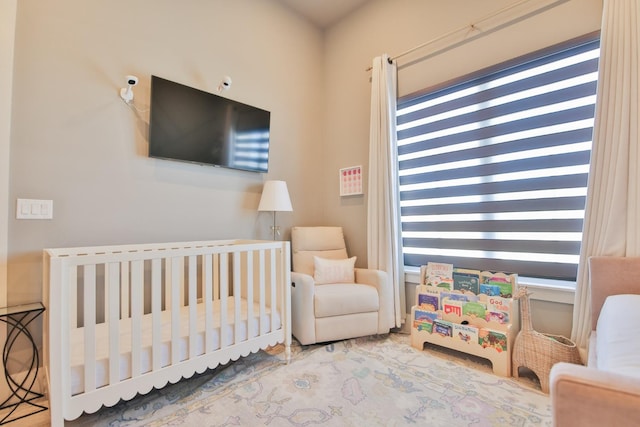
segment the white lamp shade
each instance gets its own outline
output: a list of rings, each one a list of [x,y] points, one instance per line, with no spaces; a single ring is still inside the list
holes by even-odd
[[[271,180],[265,182],[258,209],[258,211],[293,211],[288,191],[286,182],[284,181]]]

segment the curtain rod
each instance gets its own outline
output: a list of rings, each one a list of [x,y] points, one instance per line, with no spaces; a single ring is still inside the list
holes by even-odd
[[[474,31],[483,31],[478,25],[482,22],[498,16],[512,9],[520,6],[523,4],[531,2],[533,0],[523,0],[495,11],[479,19],[475,22],[464,26],[444,34],[421,44],[389,58],[390,64],[392,61],[435,43],[462,31],[467,30],[467,33]],[[534,11],[537,12],[550,7],[554,7],[569,0],[553,0],[552,2],[544,6],[539,7]],[[494,28],[507,24],[510,21],[506,21],[496,25]],[[369,66],[365,71],[371,71],[373,67]],[[511,21],[523,17],[522,16],[512,19]]]

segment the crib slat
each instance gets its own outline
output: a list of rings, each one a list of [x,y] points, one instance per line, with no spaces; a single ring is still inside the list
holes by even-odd
[[[237,345],[240,341],[241,303],[241,287],[240,285],[241,281],[240,270],[241,264],[241,254],[238,252],[233,252],[233,286],[234,308],[234,334],[233,343]]]
[[[170,282],[171,290],[171,302],[170,300],[171,314],[171,365],[179,364],[179,350],[180,328],[180,316],[181,288],[182,281],[181,278],[183,270],[183,257],[171,257],[172,273]]]
[[[259,314],[258,329],[261,336],[264,329],[263,320],[265,316],[265,251],[260,249],[259,256]]]
[[[221,298],[220,289],[220,276],[216,273],[213,277],[214,282],[213,285],[213,296],[214,300],[218,300]],[[220,272],[220,254],[213,254],[213,272]]]
[[[129,273],[129,262],[120,262],[120,278],[121,306],[121,311],[120,315],[122,319],[128,318],[130,316],[129,312],[130,304],[129,298],[130,294]]]
[[[169,310],[170,308],[171,294],[171,279],[173,276],[172,267],[172,263],[170,257],[165,260],[165,277],[164,290],[165,294],[164,309]]]
[[[131,261],[131,318],[130,322],[131,328],[131,367],[132,377],[140,376],[141,372],[142,334],[143,297],[144,265],[144,261]]]
[[[112,262],[105,265],[105,286],[106,284],[105,294],[110,301],[109,306],[110,310],[109,317],[109,384],[116,384],[120,379],[120,357],[119,359],[120,349],[119,341],[120,335],[119,308],[120,286],[119,276],[120,274],[120,263],[116,262]]]
[[[246,298],[247,302],[247,339],[259,334],[254,335],[253,330],[253,288],[254,284],[253,269],[253,251],[249,251],[247,254],[247,263],[246,267],[247,281],[246,285],[247,287],[247,294]]]
[[[74,266],[69,268],[69,278],[68,282],[69,286],[69,314],[70,326],[71,330],[78,328],[78,314],[77,310],[78,304],[78,267]]]
[[[270,267],[271,279],[269,284],[270,288],[271,296],[269,304],[270,306],[270,320],[271,326],[269,331],[276,331],[275,314],[277,308],[276,289],[277,280],[276,279],[277,266],[276,262],[277,258],[276,249],[271,249],[270,261]]]
[[[229,292],[228,285],[229,272],[228,271],[228,253],[221,253],[219,262],[220,262],[220,304],[220,346],[221,349],[229,345],[227,334],[228,321],[227,320],[227,311],[228,309],[227,304]]]
[[[162,308],[161,304],[162,294],[161,277],[162,259],[158,258],[151,261],[151,286],[152,334],[152,362],[153,370],[156,371],[161,368],[161,326],[162,322],[161,317],[161,312]]]
[[[197,260],[196,256],[189,256],[188,273],[188,295],[189,317],[189,358],[193,358],[196,357],[196,347],[197,325],[197,268]]]
[[[83,282],[84,300],[84,393],[90,392],[96,390],[95,356],[96,356],[95,340],[96,318],[96,267],[93,263],[84,267],[84,278]]]
[[[214,254],[204,256],[202,265],[203,271],[202,275],[203,277],[203,287],[202,294],[205,310],[205,353],[213,352],[213,347],[212,332],[213,328],[212,285],[212,266]]]

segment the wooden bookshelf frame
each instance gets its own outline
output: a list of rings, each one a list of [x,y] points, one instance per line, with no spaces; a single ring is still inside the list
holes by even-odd
[[[415,303],[411,311],[411,345],[420,350],[424,350],[424,343],[427,342],[486,359],[492,363],[493,372],[497,375],[510,377],[512,373],[512,366],[511,357],[515,338],[520,329],[518,301],[512,298],[504,298],[509,307],[507,312],[509,317],[508,322],[501,323],[467,315],[459,315],[452,313],[446,313],[441,309],[434,311],[439,319],[454,324],[462,324],[466,321],[467,325],[476,327],[479,331],[484,328],[499,332],[505,335],[507,339],[507,348],[503,352],[491,347],[485,347],[477,342],[464,341],[456,337],[442,335],[436,332],[429,332],[425,330],[419,330],[414,321],[415,317],[415,311],[423,309],[418,306],[418,295],[427,291],[438,292],[464,293],[464,292],[444,290],[435,286],[420,285],[416,289]],[[492,297],[484,294],[477,294],[478,302],[487,304]],[[504,275],[510,278],[513,286],[512,295],[517,291],[517,275]]]

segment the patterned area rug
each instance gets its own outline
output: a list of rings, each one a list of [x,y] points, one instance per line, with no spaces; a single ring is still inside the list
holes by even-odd
[[[66,426],[216,426],[389,426],[412,425],[445,426],[551,426],[549,396],[540,392],[538,383],[532,379],[503,378],[493,375],[488,364],[429,345],[422,351],[411,348],[408,335],[390,334],[382,337],[371,337],[308,347],[293,346],[293,362],[286,366],[283,362],[283,347],[278,347],[243,358],[226,366],[191,378],[90,415],[85,415]]]

